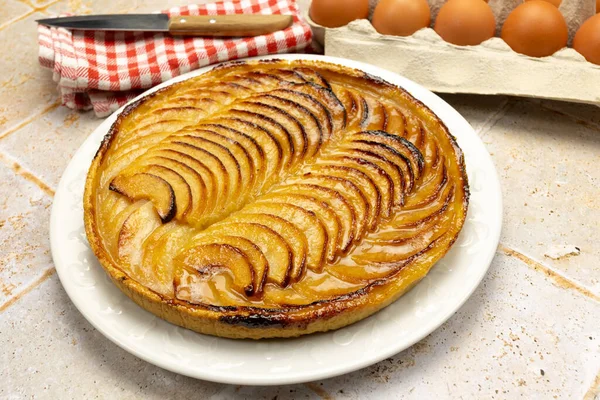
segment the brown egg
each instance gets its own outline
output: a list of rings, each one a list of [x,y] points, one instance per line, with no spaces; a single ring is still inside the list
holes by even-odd
[[[596,13],[600,13],[600,0],[596,0]]]
[[[585,57],[589,62],[600,65],[600,14],[596,14],[585,21],[578,30],[573,41],[573,48]]]
[[[511,12],[504,23],[501,33],[502,39],[516,52],[535,57],[542,57],[551,55],[566,46],[568,38],[568,29],[564,18],[558,9],[550,3],[540,0],[531,0],[520,5]]]
[[[552,4],[557,7],[559,7],[562,2],[562,0],[544,0],[551,4]],[[525,2],[529,1],[533,1],[531,0],[524,0]],[[599,1],[600,1],[600,0],[596,0]]]
[[[489,5],[485,2],[481,0],[450,0],[441,7],[436,19],[434,29],[445,41],[458,45],[477,45],[494,36],[496,25],[493,13]]]
[[[367,19],[369,12],[369,0],[313,0],[310,7],[309,14],[311,19],[316,23],[323,26],[332,28],[339,27],[346,25],[352,21],[358,19]]]
[[[380,0],[375,9],[372,19],[372,23],[374,27],[379,33],[384,34],[400,36],[408,36],[422,28],[429,26],[431,17],[429,6],[426,0]]]

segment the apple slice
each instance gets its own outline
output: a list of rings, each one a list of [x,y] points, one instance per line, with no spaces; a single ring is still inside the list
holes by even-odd
[[[245,238],[256,245],[264,255],[268,262],[268,269],[267,282],[277,284],[278,286],[285,287],[290,283],[290,274],[293,267],[293,259],[294,255],[291,248],[281,235],[272,229],[260,223],[251,222],[228,223],[229,218],[217,224],[213,225],[204,232],[208,235],[219,235],[224,236],[229,235],[233,235]]]
[[[204,129],[222,137],[221,144],[225,145],[229,141],[233,141],[237,143],[242,147],[244,151],[252,161],[252,165],[254,178],[254,185],[258,187],[262,184],[267,168],[266,166],[265,153],[263,148],[256,139],[246,133],[237,130],[221,124],[205,122],[197,126],[198,129]]]
[[[336,95],[331,88],[317,85],[313,83],[309,83],[302,85],[297,85],[293,88],[296,90],[300,90],[318,100],[331,114],[333,122],[333,131],[340,131],[346,128],[348,121],[347,111],[344,104],[342,102]]]
[[[311,94],[306,93],[303,91],[304,87],[311,87],[308,85],[303,85],[301,86],[296,86],[292,88],[282,88],[271,91],[269,95],[288,100],[288,101],[295,102],[307,109],[320,121],[324,129],[325,136],[322,141],[326,140],[333,134],[333,117],[331,113],[319,99],[319,97],[315,97]]]
[[[271,176],[281,170],[283,161],[284,151],[281,144],[273,132],[257,123],[251,121],[243,116],[236,115],[231,111],[227,111],[226,115],[213,117],[210,121],[211,126],[216,126],[225,127],[226,130],[232,131],[236,131],[251,138],[261,147],[263,156],[266,166],[265,177]]]
[[[259,223],[270,228],[281,236],[287,243],[293,254],[293,265],[290,271],[288,281],[291,282],[297,280],[302,274],[306,266],[307,258],[308,246],[306,238],[302,231],[291,222],[277,215],[268,213],[269,210],[262,211],[261,207],[248,207],[257,203],[251,203],[238,212],[231,215],[222,222],[227,224],[248,223]]]
[[[365,129],[368,123],[370,117],[370,113],[369,106],[366,100],[359,94],[354,91],[350,90],[348,94],[352,99],[352,103],[354,108],[352,124],[358,129]]]
[[[385,108],[381,102],[369,96],[366,100],[368,111],[369,109],[369,115],[367,120],[363,122],[362,127],[366,130],[378,130],[385,131],[387,127],[388,121],[388,117],[387,112]]]
[[[352,207],[354,211],[355,221],[355,230],[353,234],[354,241],[361,241],[368,228],[368,217],[370,214],[370,206],[368,201],[360,189],[354,183],[347,179],[336,176],[331,176],[314,173],[305,173],[305,174],[293,176],[288,179],[285,183],[292,184],[310,184],[319,186],[333,190],[345,199],[346,203]]]
[[[361,159],[367,162],[375,165],[379,168],[382,169],[389,178],[392,184],[392,194],[393,206],[400,206],[404,204],[404,184],[405,184],[402,170],[395,164],[381,155],[371,151],[359,149],[344,148],[343,157],[351,157]]]
[[[380,217],[381,209],[381,193],[379,188],[368,175],[351,165],[337,165],[328,163],[326,159],[315,164],[311,165],[302,172],[307,173],[311,173],[320,175],[336,177],[345,181],[350,182],[359,190],[363,198],[367,200],[368,207],[366,212],[367,224],[367,229],[370,230],[374,229]]]
[[[190,190],[190,199],[191,205],[187,213],[183,216],[186,221],[196,226],[202,222],[202,218],[206,211],[207,206],[209,206],[207,187],[202,176],[198,172],[183,161],[182,162],[166,151],[158,152],[155,155],[152,151],[146,155],[149,164],[155,164],[163,166],[179,174],[186,182]],[[179,192],[175,189],[176,185],[171,184],[174,188],[177,197]]]
[[[346,152],[350,150],[359,150],[376,154],[380,157],[392,163],[400,170],[403,177],[404,183],[403,182],[404,195],[412,192],[416,184],[411,162],[403,155],[394,148],[385,144],[379,143],[373,141],[358,139],[354,139],[353,141],[341,144],[339,148],[341,152]]]
[[[409,160],[416,180],[418,180],[422,174],[425,161],[419,149],[411,142],[399,136],[382,131],[364,131],[351,136],[351,140],[364,140],[384,144],[395,149],[398,152],[402,154],[405,158]]]
[[[341,224],[340,218],[328,203],[310,195],[295,193],[268,193],[256,199],[256,202],[266,202],[285,203],[300,207],[314,214],[325,228],[329,239],[327,247],[327,261],[331,263],[335,261],[338,250],[342,248],[343,244],[341,243],[342,239]]]
[[[331,155],[322,160],[323,162],[337,166],[350,166],[368,177],[373,182],[381,197],[381,213],[384,218],[389,218],[394,200],[394,182],[389,174],[377,164],[360,157],[344,155]]]
[[[132,201],[142,199],[150,200],[156,209],[163,222],[167,222],[174,218],[177,212],[174,190],[166,180],[155,175],[147,173],[138,173],[131,175],[119,175],[112,180],[110,184],[109,189],[125,196]]]
[[[316,217],[313,213],[299,206],[275,201],[268,201],[264,202],[254,202],[244,207],[243,212],[248,212],[272,215],[279,217],[294,225],[297,230],[302,233],[304,240],[307,244],[307,254],[306,261],[307,265],[311,270],[320,271],[322,270],[328,246],[329,239],[326,228],[320,219]],[[302,274],[302,270],[296,268],[292,274],[292,280],[298,280]]]
[[[167,181],[172,188],[175,195],[176,211],[175,219],[179,220],[183,220],[187,213],[191,211],[192,207],[192,194],[191,189],[188,183],[180,174],[169,168],[159,164],[153,164],[151,159],[143,158],[137,161],[136,163],[131,165],[131,169],[157,176]]]
[[[305,67],[301,67],[299,68],[294,68],[294,71],[302,76],[304,80],[326,88],[331,89],[331,85],[325,78],[325,77],[318,72],[311,68]]]
[[[280,130],[286,134],[280,136],[278,142],[283,149],[290,148],[291,153],[290,155],[293,159],[294,164],[303,159],[308,151],[308,139],[306,131],[304,127],[300,121],[284,109],[264,103],[244,101],[233,108],[230,112],[246,112],[246,116],[240,117],[246,120],[248,116],[256,118],[250,122],[268,129],[268,124],[272,125],[276,124],[279,129],[273,131],[274,133]]]
[[[143,255],[143,244],[147,237],[151,235],[154,230],[161,226],[162,222],[151,202],[147,202],[130,214],[121,227],[118,237],[117,254],[121,265],[128,265],[130,270],[126,272],[135,276],[140,275],[139,271]]]
[[[277,74],[273,74],[268,72],[260,71],[248,71],[245,75],[260,82],[260,85],[263,86],[263,89],[266,89],[270,87],[275,87],[279,85],[283,82],[285,82],[284,79]]]
[[[398,136],[405,137],[406,135],[405,131],[406,127],[406,118],[402,112],[396,107],[390,106],[386,106],[387,120],[387,126],[384,130],[390,133]]]
[[[337,218],[340,222],[340,240],[335,242],[336,246],[335,254],[344,253],[348,251],[353,242],[357,228],[357,221],[355,208],[347,202],[349,201],[335,190],[314,184],[301,183],[295,184],[287,184],[273,188],[272,192],[266,195],[265,198],[269,195],[278,196],[293,195],[307,197],[312,197],[328,205],[335,213]],[[333,234],[328,236],[335,237]]]
[[[306,135],[307,143],[307,156],[314,156],[323,143],[325,134],[322,126],[316,115],[308,109],[297,102],[266,94],[252,97],[248,102],[254,104],[273,107],[286,113],[293,117],[302,127]],[[266,115],[272,116],[270,113]]]
[[[442,240],[448,231],[448,226],[444,225],[437,225],[434,228],[398,244],[387,244],[383,242],[380,244],[376,244],[376,238],[371,238],[368,244],[370,247],[368,252],[359,252],[351,257],[353,261],[360,265],[401,265],[410,261],[412,257],[417,256],[431,247],[436,247],[435,244],[438,240]]]
[[[299,84],[303,84],[307,82],[302,75],[293,69],[273,69],[272,72],[283,78],[283,80],[292,85]]]
[[[206,128],[202,125],[192,128],[188,128],[182,131],[184,134],[196,137],[200,137],[208,140],[228,150],[235,159],[240,167],[241,177],[241,187],[246,188],[250,191],[254,190],[256,174],[255,173],[256,169],[254,160],[244,146],[243,147],[234,135],[224,135],[213,130]]]
[[[202,275],[211,276],[224,270],[229,271],[233,276],[233,281],[236,288],[249,296],[255,294],[254,277],[254,270],[248,258],[244,252],[238,248],[228,244],[213,243],[196,246],[186,250],[176,256],[175,263],[180,266],[189,271],[194,271]]]
[[[261,294],[267,279],[268,271],[268,261],[258,246],[249,240],[244,238],[232,235],[221,235],[217,236],[211,235],[206,236],[201,234],[184,247],[187,249],[201,245],[214,244],[223,244],[235,247],[243,252],[246,256],[252,267],[254,278],[253,284],[254,290],[253,294]]]
[[[219,158],[207,150],[183,141],[178,141],[175,136],[169,143],[165,143],[160,150],[170,150],[182,153],[197,161],[196,163],[204,165],[213,177],[217,188],[214,201],[215,205],[214,213],[224,212],[227,208],[226,200],[230,194],[229,178],[227,170]]]
[[[167,159],[173,160],[188,167],[189,169],[194,171],[195,177],[190,181],[190,186],[192,190],[198,192],[201,197],[195,200],[196,209],[199,214],[193,219],[198,223],[196,220],[209,213],[214,209],[218,189],[214,173],[204,164],[189,155],[179,151],[170,149],[167,145],[159,149],[151,150],[146,154],[149,156],[156,156]],[[193,188],[192,185],[198,185],[198,188]]]
[[[448,172],[445,164],[441,163],[432,173],[432,176],[420,186],[418,191],[410,195],[407,199],[406,206],[402,209],[411,210],[419,210],[434,201],[439,200],[441,195],[449,189],[450,183],[448,179]]]
[[[244,192],[247,188],[242,185],[242,173],[240,164],[228,148],[203,137],[186,134],[187,135],[173,136],[166,141],[170,142],[185,143],[204,150],[219,159],[226,171],[226,177],[228,178],[229,196],[222,200],[234,203],[242,201]]]

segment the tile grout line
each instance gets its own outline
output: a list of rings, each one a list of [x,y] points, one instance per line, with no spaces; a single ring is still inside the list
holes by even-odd
[[[585,395],[584,396],[583,400],[592,400],[596,399],[599,394],[600,396],[600,371],[599,371],[588,390],[587,390]]]
[[[16,174],[22,177],[28,181],[34,184],[50,197],[54,197],[55,191],[41,179],[37,177],[32,173],[24,169],[20,164],[15,161],[10,160],[8,156],[0,152],[0,163],[4,164],[12,170]]]
[[[19,123],[13,127],[6,130],[0,133],[0,141],[16,131],[22,128],[41,117],[59,107],[61,103],[59,99],[36,114],[31,115],[23,120]]]
[[[549,267],[542,264],[515,250],[500,244],[497,250],[508,256],[515,257],[536,271],[542,272],[556,284],[556,285],[566,289],[572,289],[587,297],[600,303],[600,296],[596,294],[576,281],[570,279]]]
[[[497,122],[505,115],[509,108],[513,107],[513,103],[510,98],[506,98],[504,103],[493,113],[486,119],[482,125],[476,132],[479,138],[483,140],[483,138],[491,129],[495,124]]]
[[[55,267],[51,267],[46,270],[43,273],[38,279],[26,287],[7,301],[0,305],[0,312],[3,312],[27,294],[40,285],[54,274],[56,271]]]
[[[44,11],[49,7],[59,2],[61,0],[55,0],[43,6],[39,7],[32,6],[31,4],[26,4],[33,8],[25,13],[8,21],[0,26],[0,31],[8,27],[13,24],[22,20],[28,17],[36,12]]]

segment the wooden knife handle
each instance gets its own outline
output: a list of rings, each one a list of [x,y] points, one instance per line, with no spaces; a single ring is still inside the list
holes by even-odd
[[[287,28],[292,24],[293,20],[292,15],[275,15],[237,14],[235,15],[193,16],[182,16],[172,17],[169,21],[169,33],[173,35],[206,36],[229,37],[258,36]]]

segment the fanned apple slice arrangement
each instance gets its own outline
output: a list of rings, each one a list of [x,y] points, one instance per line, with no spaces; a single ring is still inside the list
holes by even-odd
[[[320,61],[231,62],[200,76],[173,85],[145,97],[125,109],[104,140],[89,171],[84,200],[86,231],[92,248],[114,283],[137,303],[165,320],[199,332],[234,338],[288,337],[338,328],[360,320],[391,303],[424,277],[455,241],[463,225],[468,203],[468,184],[461,151],[443,123],[431,111],[400,88],[356,70]]]

